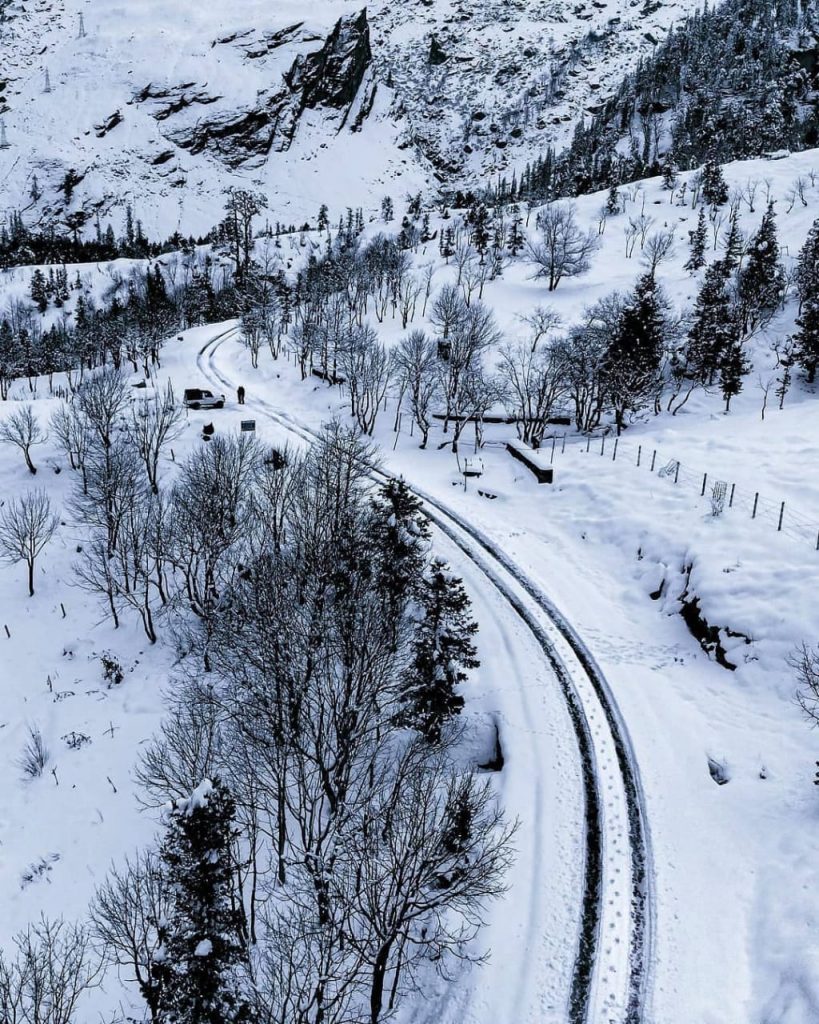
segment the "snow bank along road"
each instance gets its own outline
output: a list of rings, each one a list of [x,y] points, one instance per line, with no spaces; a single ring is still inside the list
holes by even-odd
[[[644,794],[628,731],[604,675],[580,637],[542,590],[489,538],[433,496],[414,486],[434,527],[464,554],[527,627],[557,677],[573,727],[579,756],[584,802],[584,829],[580,926],[569,993],[568,1018],[571,1024],[642,1024],[650,1019],[654,918],[652,857]],[[240,336],[236,327],[216,333],[198,352],[198,368],[216,387],[233,389],[235,385],[216,364],[216,354],[225,343]],[[262,398],[253,398],[247,406],[308,444],[317,433]]]

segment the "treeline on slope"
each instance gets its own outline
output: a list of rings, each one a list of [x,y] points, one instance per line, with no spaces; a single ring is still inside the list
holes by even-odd
[[[242,190],[228,190],[227,216],[203,237],[183,236],[177,231],[164,240],[151,240],[146,236],[140,219],[135,217],[132,206],[126,205],[123,233],[118,237],[110,223],[103,227],[98,213],[94,218],[85,210],[69,212],[58,222],[50,222],[41,228],[27,225],[21,212],[12,209],[0,225],[0,270],[19,266],[40,265],[44,266],[104,262],[120,258],[135,259],[153,259],[172,252],[192,252],[197,245],[216,244],[233,245],[238,219],[234,210],[254,194]],[[277,222],[264,228],[266,236],[276,238],[310,230],[312,225],[305,223],[298,227]],[[327,209],[325,205],[318,213],[318,230],[327,226]],[[41,197],[35,176],[30,199],[36,201]]]
[[[109,223],[104,230],[98,215],[95,219],[91,238],[84,235],[90,216],[83,211],[67,214],[61,224],[52,223],[40,229],[27,225],[22,214],[15,210],[10,211],[7,220],[0,224],[0,270],[16,266],[68,264],[102,262],[120,258],[146,259],[182,249],[190,249],[206,240],[183,237],[177,232],[164,241],[151,241],[146,237],[140,220],[134,218],[132,207],[127,205],[124,233],[118,237]]]
[[[0,400],[5,400],[15,379],[26,378],[32,392],[36,390],[38,376],[47,376],[51,390],[55,373],[68,373],[68,388],[88,370],[109,362],[117,368],[129,362],[136,373],[141,366],[147,378],[150,367],[159,365],[161,344],[178,329],[222,321],[238,314],[242,303],[231,273],[226,273],[209,258],[164,267],[158,262],[146,268],[134,267],[126,280],[114,279],[107,300],[96,306],[79,274],[71,281],[64,266],[45,274],[39,268],[32,273],[30,289],[31,302],[14,298],[0,314]],[[42,315],[53,310],[62,310],[66,315],[46,327]]]
[[[347,391],[351,412],[362,432],[370,434],[389,394],[410,414],[422,448],[427,444],[435,417],[439,417],[456,453],[465,425],[474,424],[476,445],[482,442],[483,424],[489,412],[501,406],[526,442],[538,447],[552,422],[571,413],[579,431],[592,431],[611,415],[619,432],[636,414],[679,411],[698,388],[720,389],[728,409],[751,367],[746,348],[796,294],[801,308],[795,335],[776,340],[777,376],[770,386],[782,405],[791,386],[795,367],[800,365],[809,383],[815,377],[819,355],[819,252],[814,228],[793,272],[786,272],[781,260],[773,208],[769,207],[758,230],[748,238],[739,227],[739,198],[730,196],[719,165],[711,161],[694,181],[668,185],[678,202],[700,210],[687,267],[692,274],[704,272],[694,309],[673,311],[657,279],[657,269],[673,254],[675,242],[670,229],[657,229],[643,207],[626,218],[626,256],[638,253],[645,271],[630,294],[613,293],[589,307],[568,331],[549,305],[539,306],[521,320],[526,334],[518,342],[504,339],[482,297],[485,283],[501,275],[511,259],[525,259],[552,292],[566,279],[588,271],[601,234],[637,199],[612,187],[595,231],[581,229],[571,203],[553,203],[538,213],[534,232],[524,236],[521,216],[475,204],[463,218],[451,218],[438,240],[439,253],[457,269],[454,281],[434,290],[434,264],[416,265],[411,252],[420,248],[423,231],[405,223],[399,236],[378,235],[364,243],[355,232],[340,232],[322,254],[314,254],[285,295],[265,286],[265,276],[256,265],[249,268],[242,319],[243,337],[255,367],[265,340],[274,359],[287,347],[305,376],[311,373]],[[398,320],[408,333],[389,351],[368,318]],[[707,250],[712,247],[722,252],[707,268]],[[417,316],[429,321],[427,329],[411,328]]]
[[[167,625],[178,646],[180,662],[163,730],[145,750],[138,773],[146,806],[165,808],[163,841],[115,868],[94,899],[89,923],[70,932],[78,956],[42,940],[36,927],[18,939],[18,953],[0,957],[0,1015],[37,1009],[46,1024],[72,1024],[83,988],[105,967],[120,967],[134,978],[152,1024],[249,1022],[319,1024],[387,1020],[430,971],[445,974],[458,960],[470,959],[487,903],[502,892],[513,830],[495,804],[488,782],[456,756],[463,684],[477,663],[469,602],[460,580],[430,555],[427,526],[416,499],[396,480],[373,489],[374,451],[352,431],[330,424],[307,453],[269,450],[248,434],[203,442],[167,480],[157,480],[145,462],[147,436],[156,455],[173,435],[172,397],[151,404],[145,417],[128,409],[128,387],[116,369],[106,368],[89,377],[55,418],[55,429],[77,473],[70,509],[91,530],[77,561],[77,582],[98,597],[116,623],[125,608],[138,613],[151,640],[156,619]],[[48,1011],[49,984],[66,992],[59,1019]]]
[[[558,155],[552,149],[526,166],[522,174],[489,189],[499,201],[544,200],[581,194],[659,174],[667,165],[689,170],[712,158],[721,162],[752,157],[787,148],[796,151],[818,145],[816,93],[819,58],[816,0],[729,0],[686,17],[618,89],[589,120],[578,122],[569,149]]]

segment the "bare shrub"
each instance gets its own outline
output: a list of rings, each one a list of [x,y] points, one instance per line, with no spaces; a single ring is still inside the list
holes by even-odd
[[[30,779],[41,777],[50,758],[50,752],[37,725],[28,725],[28,737],[21,754],[17,760],[17,764],[24,776]]]

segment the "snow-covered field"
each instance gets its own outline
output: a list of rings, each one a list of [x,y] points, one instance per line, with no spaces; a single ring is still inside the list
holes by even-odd
[[[772,401],[761,419],[762,383],[776,372],[769,342],[793,330],[794,302],[752,343],[755,366],[727,416],[719,394],[697,394],[677,416],[650,416],[628,427],[612,460],[614,437],[585,443],[557,434],[554,486],[542,486],[502,449],[514,428],[488,427],[482,480],[467,485],[437,426],[423,453],[406,424],[396,438],[393,401],[375,429],[386,465],[482,530],[550,596],[585,640],[611,685],[634,744],[647,801],[655,868],[656,936],[650,1024],[810,1024],[819,1018],[819,957],[813,936],[819,905],[813,873],[819,831],[812,777],[817,745],[793,700],[795,680],[786,658],[797,644],[819,639],[819,550],[819,414],[816,395],[797,381],[780,411]],[[88,596],[72,586],[71,564],[84,531],[65,514],[65,523],[39,561],[36,596],[28,600],[21,567],[0,567],[0,734],[6,783],[0,797],[1,943],[42,911],[80,916],[109,863],[148,840],[156,826],[152,814],[140,811],[132,771],[141,747],[157,727],[173,655],[165,631],[152,649],[131,618],[115,632]],[[499,783],[506,807],[522,821],[509,896],[494,908],[484,942],[493,951],[489,964],[460,980],[456,993],[433,993],[411,1020],[482,1023],[506,1020],[561,1022],[578,918],[579,770],[559,690],[531,636],[470,560],[440,537],[442,552],[466,581],[480,625],[480,668],[466,697],[470,721],[479,735],[492,715],[500,724],[507,762]],[[289,434],[270,409],[309,429],[344,411],[344,395],[313,378],[303,382],[294,364],[262,355],[258,370],[232,333],[202,359],[201,348],[231,325],[195,329],[165,346],[160,382],[168,375],[178,389],[212,381],[247,387],[247,407],[191,414],[175,456],[196,444],[205,419],[227,432],[254,414],[259,436],[276,444]],[[483,293],[507,336],[522,332],[519,315],[549,301],[568,324],[604,293],[631,287],[641,271],[639,249],[627,260],[623,228],[640,210],[677,234],[676,254],[658,274],[678,310],[692,303],[698,283],[683,268],[697,214],[649,180],[629,201],[625,213],[608,219],[591,271],[548,294],[523,261],[510,266]],[[760,180],[755,212],[742,208],[742,228],[751,232],[763,214],[766,187],[777,202],[778,226],[786,260],[795,257],[819,208],[819,185],[809,185],[819,151],[775,161],[752,161],[725,168],[731,186]],[[0,501],[37,484],[62,508],[71,476],[50,442],[33,452],[39,475],[30,478],[19,452],[0,446]],[[724,669],[704,652],[678,613],[686,585],[708,623],[722,629],[723,646],[736,671]],[[43,778],[24,781],[16,764],[30,725],[41,729],[52,756]],[[710,481],[735,482],[737,501],[716,518],[711,514]],[[579,222],[594,227],[605,197],[597,194],[577,202]],[[108,689],[99,656],[112,653],[125,669],[125,681]],[[683,468],[677,485],[646,465],[656,448],[658,469],[673,457]],[[24,288],[27,271],[1,278],[2,302]],[[788,211],[787,192],[801,175],[807,200]],[[34,409],[45,424],[54,404],[41,384]],[[121,995],[110,978],[99,1008],[115,1007]],[[729,783],[718,787],[709,771],[709,760],[722,766]],[[605,957],[623,936],[617,928],[601,942]],[[389,320],[379,331],[391,343],[402,331]],[[73,751],[64,738],[73,732],[91,740]],[[416,260],[439,259],[434,241]],[[763,498],[756,519],[748,505],[757,491]],[[12,398],[27,399],[27,384],[17,383]],[[455,273],[439,266],[436,287]],[[784,529],[777,532],[777,512],[785,501]]]

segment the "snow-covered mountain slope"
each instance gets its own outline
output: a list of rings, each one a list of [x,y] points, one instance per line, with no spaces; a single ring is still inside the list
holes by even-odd
[[[594,108],[674,20],[696,5],[689,0],[665,2],[522,0],[432,0],[417,4],[378,1],[364,11],[360,0],[282,0],[274,5],[253,0],[232,4],[104,3],[100,0],[41,0],[9,7],[10,18],[0,26],[0,107],[8,147],[0,150],[0,209],[24,209],[31,224],[80,208],[99,211],[119,228],[124,204],[132,201],[149,234],[205,231],[216,221],[223,189],[232,183],[256,187],[277,198],[283,219],[297,221],[314,216],[323,201],[374,208],[384,193],[400,194],[439,184],[458,185],[483,174],[505,173],[552,142],[562,145],[577,117]],[[35,175],[40,199],[31,199]]]

